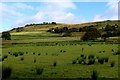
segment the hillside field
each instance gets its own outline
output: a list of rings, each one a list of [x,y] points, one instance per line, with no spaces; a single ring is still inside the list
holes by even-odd
[[[29,78],[40,79],[44,78],[51,79],[68,78],[73,79],[78,78],[76,79],[83,78],[89,78],[90,80],[93,71],[97,71],[98,77],[100,80],[109,79],[117,80],[119,77],[120,72],[119,71],[120,66],[119,61],[119,55],[115,54],[119,51],[119,42],[114,42],[119,40],[118,36],[113,37],[109,37],[106,42],[99,40],[103,40],[100,38],[98,38],[97,41],[81,41],[79,37],[83,36],[84,32],[73,32],[71,37],[62,37],[63,33],[57,34],[48,32],[46,31],[50,28],[61,27],[67,26],[68,28],[75,27],[80,27],[89,25],[93,24],[94,25],[98,24],[99,26],[96,28],[100,29],[106,25],[107,23],[111,24],[115,24],[119,22],[118,21],[112,22],[107,21],[107,22],[94,22],[82,24],[69,24],[45,25],[37,25],[24,27],[24,30],[20,32],[16,32],[15,30],[11,30],[10,32],[11,36],[11,40],[4,40],[0,39],[2,43],[1,44],[2,49],[0,55],[1,60],[0,65],[3,66],[3,69],[7,67],[11,68],[11,74],[7,79],[7,80],[18,79],[31,79]],[[100,59],[102,59],[104,63],[100,63]],[[92,65],[88,62],[93,61]]]

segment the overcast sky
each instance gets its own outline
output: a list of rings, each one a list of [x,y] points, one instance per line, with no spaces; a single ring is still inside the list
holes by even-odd
[[[42,1],[34,2],[26,0],[28,1],[24,2],[23,0],[16,2],[12,2],[5,0],[4,1],[0,3],[0,32],[3,31],[5,31],[11,29],[15,27],[19,27],[23,26],[27,24],[35,23],[50,22],[54,21],[60,23],[70,23],[68,24],[88,22],[96,21],[109,20],[107,19],[113,20],[117,20],[118,18],[118,1],[120,0],[108,0],[105,2],[97,0],[85,0],[84,2],[80,0],[73,1],[71,0],[51,0],[51,2],[49,1]]]

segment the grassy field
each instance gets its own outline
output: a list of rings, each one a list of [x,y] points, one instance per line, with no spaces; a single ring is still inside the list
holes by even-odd
[[[97,24],[101,25],[97,28],[105,27],[103,26],[111,22],[104,22],[106,23],[98,22],[97,23],[93,22],[95,23],[77,24],[71,24],[67,25],[67,24],[62,25],[62,24],[47,26],[49,25],[38,25],[24,28],[24,31],[20,32],[11,31],[11,39],[13,40],[3,40],[1,44],[2,44],[2,51],[0,48],[0,58],[1,60],[0,65],[4,68],[8,66],[12,69],[11,74],[11,76],[6,80],[12,79],[16,79],[33,78],[37,79],[46,78],[73,78],[71,79],[78,78],[91,78],[92,72],[93,70],[97,71],[99,79],[100,78],[118,78],[120,73],[118,68],[120,67],[119,60],[119,55],[114,54],[118,51],[120,45],[114,42],[101,42],[103,41],[95,42],[91,41],[87,42],[80,41],[80,37],[84,34],[79,32],[78,33],[74,32],[71,37],[61,37],[62,34],[57,34],[46,32],[49,28],[56,27],[62,27],[66,26],[73,27],[80,27],[89,25],[93,24]],[[111,37],[107,39],[110,41],[119,40],[119,38],[117,37]],[[98,61],[102,58],[104,61],[103,65]],[[93,60],[96,61],[92,64],[89,64],[89,60]],[[89,59],[89,58],[92,54],[93,58]],[[105,61],[106,57],[109,61]],[[81,64],[78,62],[82,60]],[[99,41],[102,38],[98,38]],[[2,60],[2,57],[4,57],[4,60]],[[40,73],[38,72],[41,71]]]
[[[8,58],[3,61],[3,66],[8,66],[12,67],[13,71],[11,77],[12,78],[30,78],[28,77],[37,78],[43,78],[41,77],[48,78],[62,78],[60,77],[67,78],[78,78],[80,77],[87,78],[85,77],[89,78],[91,77],[91,73],[93,70],[97,70],[99,74],[100,77],[111,78],[117,78],[118,76],[118,55],[112,55],[114,54],[112,53],[117,52],[118,48],[118,45],[116,44],[94,44],[90,46],[91,45],[85,44],[74,44],[70,45],[70,44],[63,45],[48,46],[26,45],[22,44],[24,45],[15,45],[3,48],[3,55],[8,55]],[[103,64],[99,64],[97,61],[97,58],[95,64],[91,65],[80,64],[76,63],[77,64],[72,64],[72,61],[78,58],[82,54],[83,54],[87,56],[87,57],[91,54],[95,55],[95,57],[99,56],[100,57],[109,57],[109,61]],[[36,75],[35,68],[39,66],[44,68],[43,74],[41,75]],[[10,52],[11,54],[15,52],[19,52],[20,51],[24,52],[24,55],[16,57],[7,53]],[[115,61],[115,65],[114,67],[110,67],[110,63],[111,61]],[[53,65],[53,64],[56,60],[57,64],[55,68]],[[105,52],[103,53],[99,53],[99,51],[104,51],[105,49]],[[22,56],[23,58],[24,56],[24,61],[20,60]],[[36,61],[34,64],[34,59],[36,59]],[[82,52],[82,48],[84,48],[83,52]],[[110,50],[114,49],[114,52]],[[60,52],[61,50],[66,52]],[[35,51],[35,55],[33,54]],[[37,54],[41,53],[40,54],[40,55]],[[27,55],[26,53],[27,51]]]

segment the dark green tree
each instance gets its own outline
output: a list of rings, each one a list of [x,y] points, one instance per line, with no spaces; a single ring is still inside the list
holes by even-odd
[[[94,40],[99,37],[100,37],[100,32],[95,28],[89,28],[89,29],[81,38],[81,40],[86,41],[90,40]]]
[[[11,36],[9,31],[5,32],[2,32],[2,36],[1,37],[6,40],[11,40]]]

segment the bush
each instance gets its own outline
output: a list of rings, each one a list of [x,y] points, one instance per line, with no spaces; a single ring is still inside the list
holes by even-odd
[[[57,63],[56,60],[53,64],[54,68],[57,64]]]
[[[105,62],[108,62],[109,58],[107,57],[104,58]]]
[[[36,59],[34,59],[34,63],[36,63]]]
[[[88,59],[93,59],[95,56],[92,54],[91,53],[88,57]]]
[[[81,57],[84,57],[84,54],[81,54]]]
[[[84,66],[86,63],[85,59],[83,62]]]
[[[23,61],[24,59],[24,57],[20,57],[22,58],[19,60]]]
[[[113,60],[110,64],[111,67],[114,67],[115,66],[115,62]]]
[[[19,55],[24,55],[24,52],[18,52]]]
[[[16,57],[19,55],[17,53],[13,55]]]
[[[99,59],[99,56],[95,57],[98,59]]]
[[[9,78],[10,77],[12,72],[12,68],[10,67],[3,67],[2,70],[2,78],[5,79]]]
[[[102,64],[104,63],[104,58],[99,58],[98,61],[101,65]]]
[[[14,57],[15,56],[19,54],[16,52],[13,53]]]
[[[82,60],[78,60],[78,64],[81,64],[82,62]]]
[[[59,51],[62,52],[62,50]]]
[[[89,59],[88,64],[89,65],[91,65],[95,63],[95,59]]]
[[[37,54],[40,55],[40,54],[41,53]]]
[[[7,53],[10,54],[10,52]]]
[[[42,74],[44,69],[40,67],[37,67],[35,68],[36,72],[37,75],[41,75]]]
[[[33,52],[33,55],[35,55],[35,52]]]
[[[77,57],[76,60],[79,60],[79,57]]]
[[[120,55],[120,50],[119,50],[114,54],[119,55]]]
[[[76,64],[76,60],[74,60],[73,59],[72,64]]]
[[[92,79],[93,80],[98,80],[98,74],[96,70],[93,70],[92,73],[91,77]]]
[[[3,55],[4,59],[8,57],[8,55],[4,55],[4,57]]]
[[[2,57],[2,61],[4,61],[4,57]]]
[[[15,52],[12,54],[16,57],[20,55],[20,56],[25,54],[23,53],[25,52]]]

